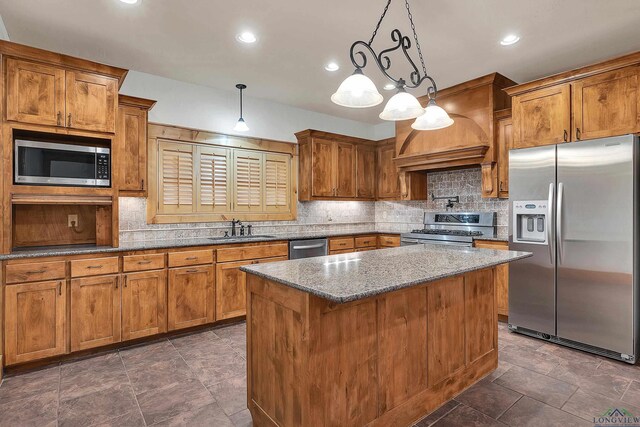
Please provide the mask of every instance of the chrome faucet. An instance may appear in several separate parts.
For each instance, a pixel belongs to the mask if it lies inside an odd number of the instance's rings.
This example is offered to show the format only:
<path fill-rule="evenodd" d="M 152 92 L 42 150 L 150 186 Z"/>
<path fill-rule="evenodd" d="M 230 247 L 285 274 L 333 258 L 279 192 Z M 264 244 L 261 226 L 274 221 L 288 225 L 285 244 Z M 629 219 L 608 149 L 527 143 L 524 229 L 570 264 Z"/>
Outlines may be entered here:
<path fill-rule="evenodd" d="M 243 223 L 239 220 L 237 220 L 234 218 L 231 223 L 231 236 L 236 236 L 236 225 L 240 225 Z"/>

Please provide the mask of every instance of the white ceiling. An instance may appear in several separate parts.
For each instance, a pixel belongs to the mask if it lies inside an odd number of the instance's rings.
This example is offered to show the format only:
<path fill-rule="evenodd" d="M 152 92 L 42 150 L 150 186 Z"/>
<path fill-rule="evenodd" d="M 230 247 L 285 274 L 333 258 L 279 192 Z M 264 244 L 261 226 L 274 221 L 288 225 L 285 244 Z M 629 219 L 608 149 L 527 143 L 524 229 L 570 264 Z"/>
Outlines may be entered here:
<path fill-rule="evenodd" d="M 137 6 L 128 6 L 117 0 L 0 0 L 0 12 L 12 41 L 188 82 L 230 90 L 239 82 L 247 83 L 249 95 L 332 115 L 376 124 L 382 106 L 361 110 L 346 109 L 332 104 L 329 98 L 342 80 L 353 71 L 348 54 L 351 43 L 359 39 L 368 40 L 386 0 L 243 0 L 144 0 Z M 640 49 L 640 0 L 412 0 L 411 6 L 429 72 L 441 88 L 495 71 L 522 82 Z M 373 45 L 380 49 L 391 46 L 389 31 L 396 26 L 408 34 L 409 28 L 403 1 L 395 0 Z M 241 45 L 234 37 L 244 29 L 252 29 L 260 39 L 253 45 Z M 498 41 L 508 33 L 517 33 L 522 39 L 517 45 L 502 47 Z M 381 88 L 385 82 L 371 61 L 365 71 Z M 338 72 L 330 73 L 322 68 L 331 59 L 343 66 Z"/>

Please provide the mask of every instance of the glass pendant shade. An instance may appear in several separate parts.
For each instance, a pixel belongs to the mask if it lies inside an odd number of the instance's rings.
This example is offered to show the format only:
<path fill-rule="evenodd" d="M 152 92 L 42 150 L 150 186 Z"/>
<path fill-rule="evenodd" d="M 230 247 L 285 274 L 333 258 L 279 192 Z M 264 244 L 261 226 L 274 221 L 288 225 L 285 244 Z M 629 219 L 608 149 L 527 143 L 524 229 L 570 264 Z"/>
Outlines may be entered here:
<path fill-rule="evenodd" d="M 384 109 L 380 114 L 379 117 L 384 120 L 396 121 L 412 119 L 424 114 L 425 110 L 422 107 L 417 99 L 412 95 L 402 89 L 389 100 Z"/>
<path fill-rule="evenodd" d="M 383 102 L 383 97 L 378 91 L 374 83 L 369 78 L 364 75 L 360 69 L 356 69 L 354 73 L 343 81 L 336 92 L 331 96 L 331 100 L 336 104 L 341 106 L 355 108 L 365 108 L 375 106 Z"/>
<path fill-rule="evenodd" d="M 454 122 L 443 108 L 439 107 L 436 103 L 435 99 L 430 99 L 423 115 L 419 116 L 411 126 L 414 130 L 435 130 L 445 128 L 452 125 Z"/>
<path fill-rule="evenodd" d="M 234 131 L 240 132 L 244 132 L 249 131 L 249 128 L 242 117 L 237 121 L 237 122 L 234 127 Z"/>

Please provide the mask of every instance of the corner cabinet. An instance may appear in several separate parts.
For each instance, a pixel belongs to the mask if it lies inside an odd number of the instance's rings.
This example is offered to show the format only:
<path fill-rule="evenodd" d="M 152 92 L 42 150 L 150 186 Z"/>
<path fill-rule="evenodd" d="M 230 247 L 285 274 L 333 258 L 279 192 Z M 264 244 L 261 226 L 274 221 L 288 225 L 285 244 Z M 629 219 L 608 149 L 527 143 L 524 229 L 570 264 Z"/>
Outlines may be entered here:
<path fill-rule="evenodd" d="M 608 61 L 509 88 L 506 92 L 513 97 L 513 148 L 523 148 L 615 136 L 640 132 L 640 94 L 639 89 L 640 67 L 640 52 Z"/>
<path fill-rule="evenodd" d="M 9 57 L 6 61 L 6 118 L 10 121 L 107 133 L 114 133 L 116 129 L 116 117 L 118 98 L 118 78 L 95 73 L 66 69 L 58 66 Z"/>
<path fill-rule="evenodd" d="M 128 196 L 145 197 L 148 182 L 147 175 L 147 134 L 148 112 L 154 105 L 155 101 L 121 95 L 119 97 L 116 136 L 114 153 L 116 157 L 114 163 L 119 169 L 119 184 L 120 196 Z"/>

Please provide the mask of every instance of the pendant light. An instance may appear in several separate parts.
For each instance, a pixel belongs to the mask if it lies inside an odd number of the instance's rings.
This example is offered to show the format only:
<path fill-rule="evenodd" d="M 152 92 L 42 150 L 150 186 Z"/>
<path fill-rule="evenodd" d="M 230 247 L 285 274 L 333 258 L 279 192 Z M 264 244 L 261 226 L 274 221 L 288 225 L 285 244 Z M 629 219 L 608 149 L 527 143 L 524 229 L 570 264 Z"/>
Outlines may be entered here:
<path fill-rule="evenodd" d="M 244 132 L 249 131 L 249 128 L 245 122 L 243 116 L 243 90 L 247 88 L 246 84 L 237 84 L 236 87 L 240 92 L 240 117 L 232 130 L 239 132 Z"/>
<path fill-rule="evenodd" d="M 418 117 L 411 126 L 414 130 L 435 130 L 445 128 L 452 125 L 454 121 L 443 108 L 439 107 L 436 103 L 435 94 L 430 87 L 428 93 L 429 100 L 424 114 Z"/>
<path fill-rule="evenodd" d="M 379 117 L 384 120 L 398 121 L 420 117 L 427 112 L 413 95 L 409 94 L 406 90 L 418 88 L 424 81 L 428 81 L 429 87 L 428 92 L 433 94 L 427 106 L 429 113 L 423 120 L 428 120 L 428 124 L 422 126 L 426 129 L 435 129 L 432 121 L 442 127 L 449 126 L 453 122 L 443 109 L 435 105 L 435 97 L 437 89 L 434 79 L 428 74 L 410 8 L 409 1 L 405 0 L 405 6 L 410 26 L 412 31 L 413 41 L 408 36 L 404 36 L 398 28 L 391 31 L 392 46 L 377 52 L 373 48 L 372 44 L 391 4 L 391 0 L 387 0 L 386 5 L 368 42 L 361 40 L 356 41 L 351 45 L 350 58 L 355 70 L 353 74 L 345 79 L 330 99 L 335 103 L 342 106 L 354 108 L 363 108 L 375 106 L 381 103 L 383 98 L 378 91 L 371 79 L 365 76 L 363 70 L 367 65 L 369 58 L 373 61 L 381 72 L 391 81 L 398 91 L 387 103 Z M 391 64 L 391 54 L 399 49 L 410 65 L 409 79 L 395 78 L 390 74 Z M 413 42 L 418 54 L 420 69 L 416 64 L 410 52 Z"/>

